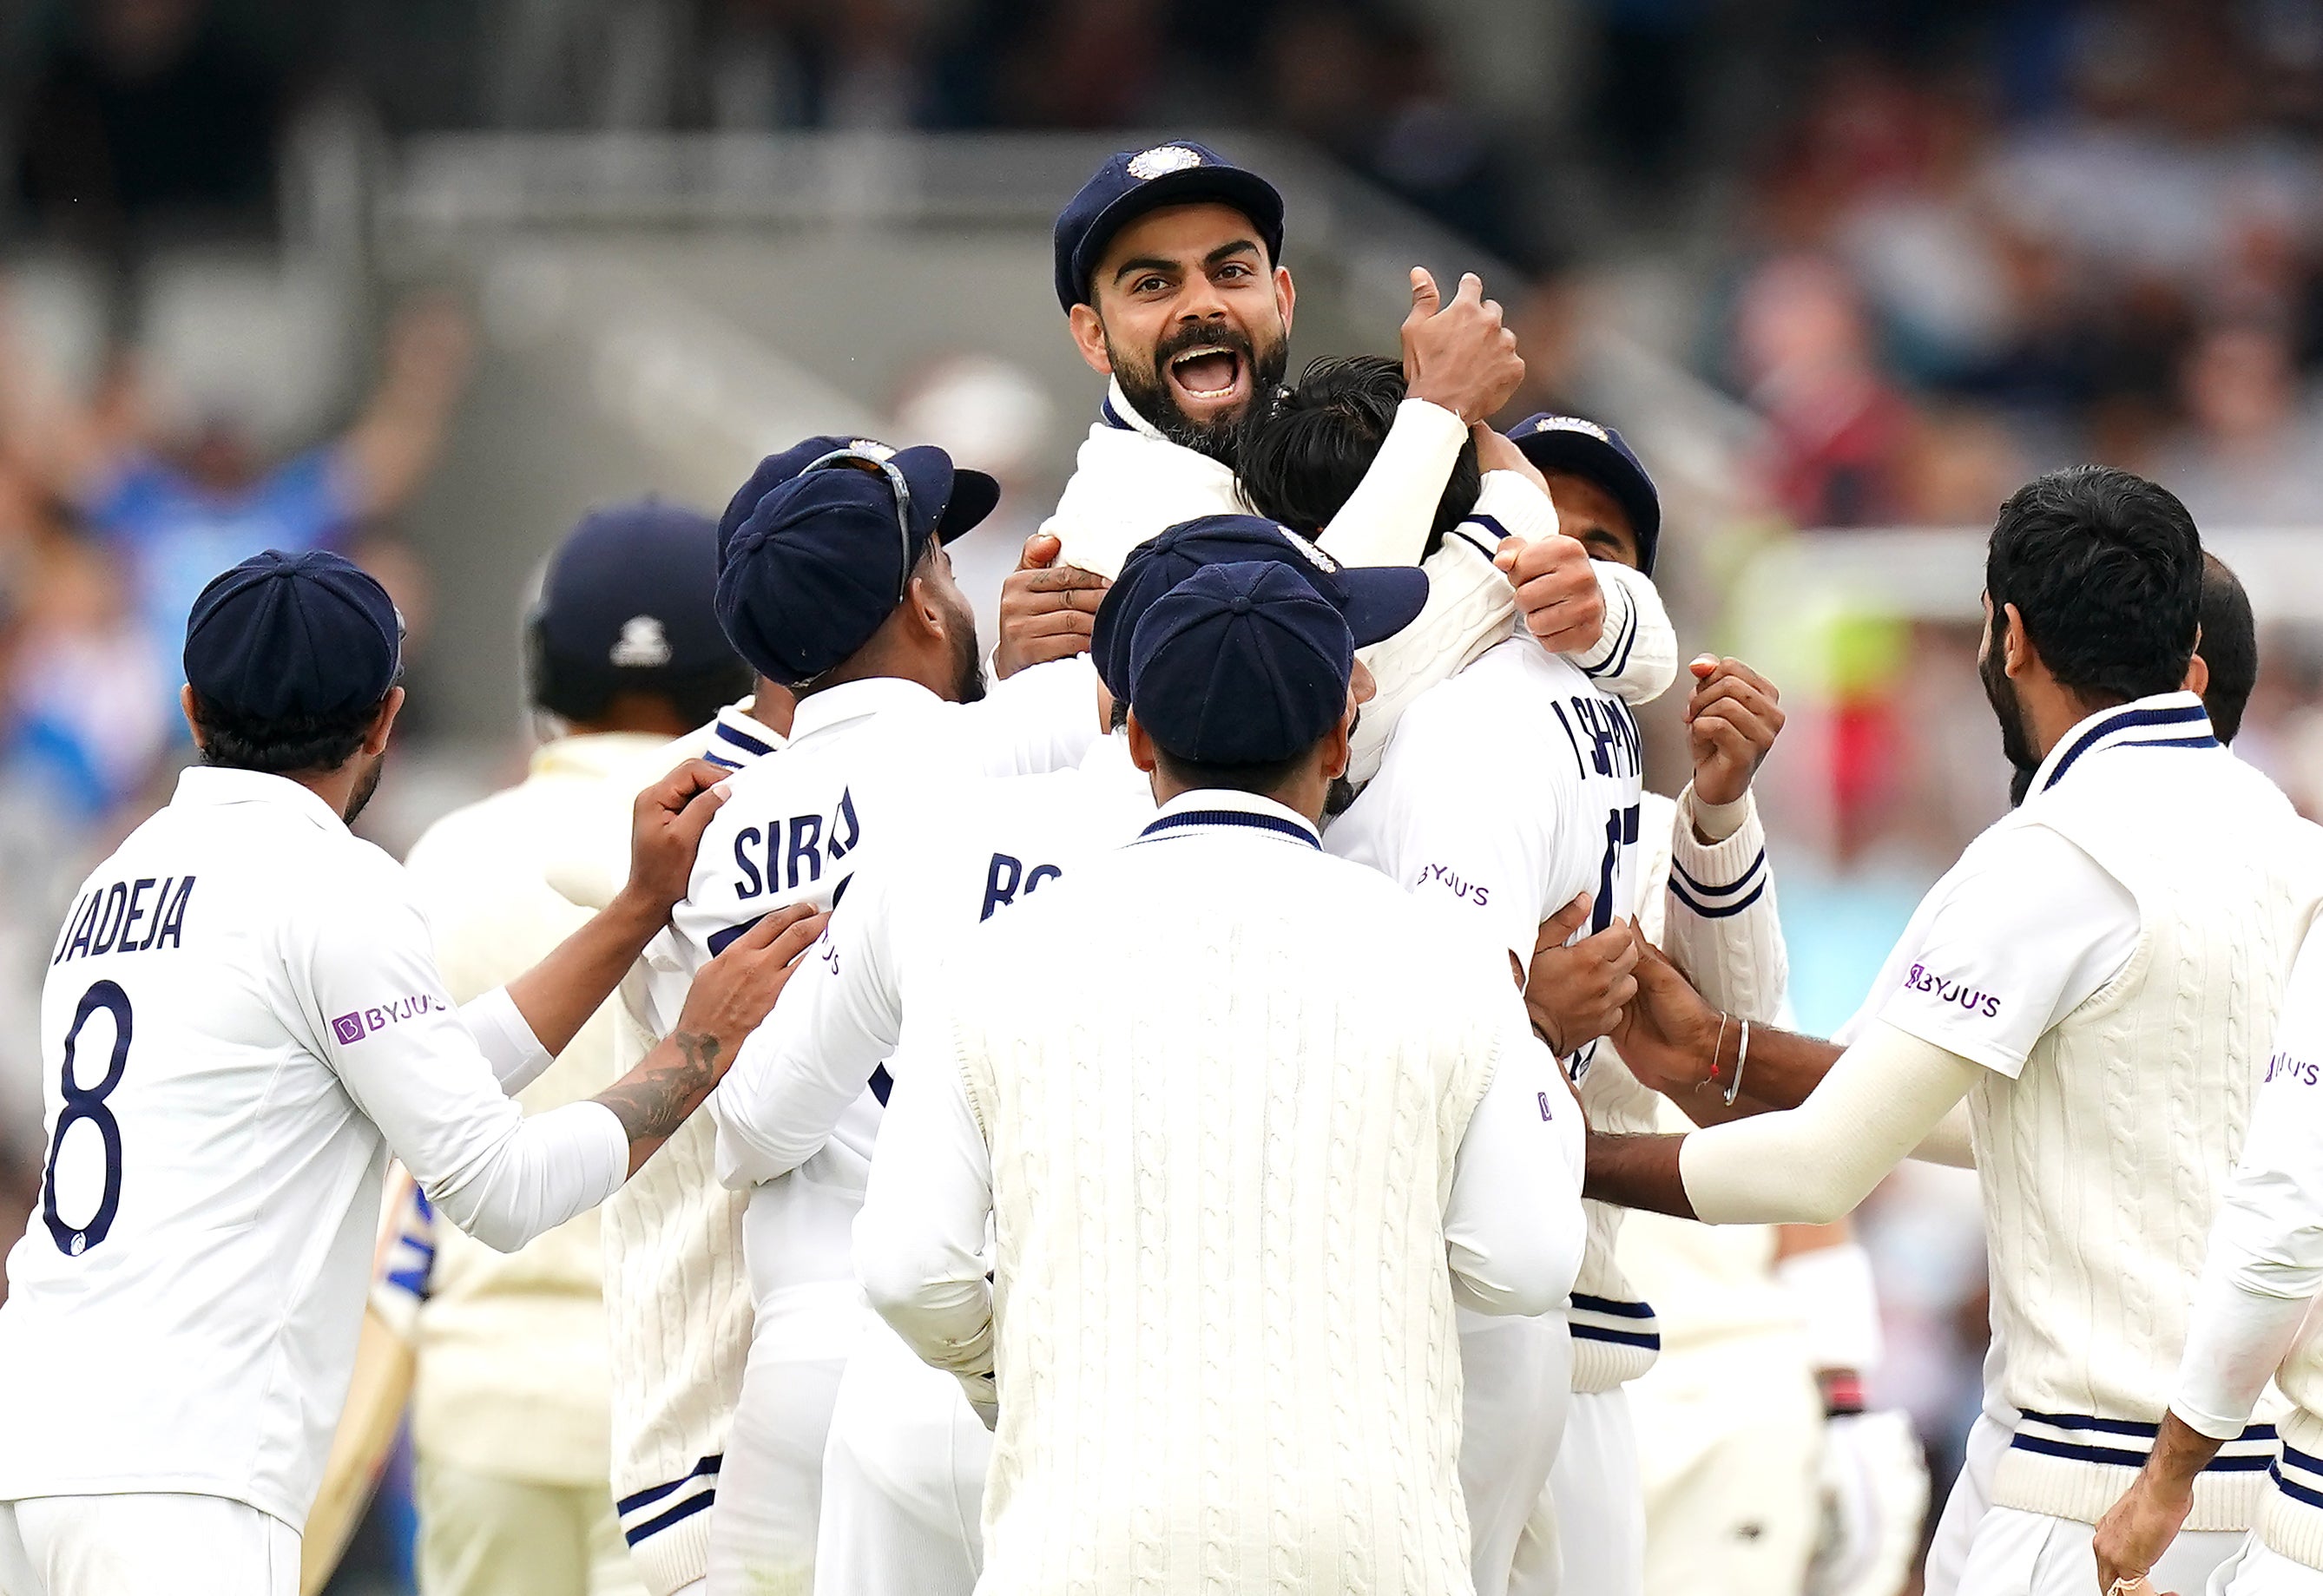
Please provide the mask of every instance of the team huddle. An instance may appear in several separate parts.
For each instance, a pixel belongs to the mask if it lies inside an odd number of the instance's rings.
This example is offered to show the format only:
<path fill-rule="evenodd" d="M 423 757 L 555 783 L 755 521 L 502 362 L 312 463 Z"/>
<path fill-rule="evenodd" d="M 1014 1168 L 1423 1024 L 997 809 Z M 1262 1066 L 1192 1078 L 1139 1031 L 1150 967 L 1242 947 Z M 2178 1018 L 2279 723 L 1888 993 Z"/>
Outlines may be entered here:
<path fill-rule="evenodd" d="M 1114 156 L 1057 219 L 1055 292 L 1106 397 L 1059 505 L 1005 583 L 989 653 L 945 550 L 994 511 L 998 484 L 937 448 L 817 436 L 763 459 L 717 520 L 652 500 L 593 514 L 559 547 L 527 627 L 530 702 L 559 727 L 522 784 L 439 822 L 402 866 L 352 835 L 402 708 L 400 620 L 379 583 L 332 554 L 257 555 L 209 583 L 187 624 L 183 704 L 200 762 L 88 879 L 58 931 L 42 1005 L 48 1163 L 0 1316 L 0 1596 L 289 1595 L 326 1575 L 408 1391 L 418 1457 L 422 1590 L 940 1596 L 1256 1591 L 1420 1596 L 1892 1596 L 1917 1555 L 1928 1481 L 1902 1416 L 1864 1410 L 1878 1308 L 1845 1216 L 1906 1157 L 1974 1168 L 1987 1214 L 1994 1335 L 1984 1407 L 1924 1571 L 1930 1592 L 2323 1591 L 2323 837 L 2230 750 L 2256 656 L 2249 602 L 2165 488 L 2106 467 L 2043 475 L 2001 506 L 1988 551 L 1981 673 L 2019 799 L 1925 897 L 1854 1021 L 1830 1041 L 1783 1031 L 1787 964 L 1752 780 L 1784 725 L 1776 687 L 1741 661 L 1699 656 L 1684 671 L 1688 776 L 1675 802 L 1647 791 L 1636 709 L 1679 679 L 1654 482 L 1617 432 L 1569 415 L 1491 427 L 1523 375 L 1513 336 L 1473 277 L 1447 299 L 1417 270 L 1401 356 L 1318 359 L 1288 380 L 1293 294 L 1276 190 L 1195 143 Z"/>

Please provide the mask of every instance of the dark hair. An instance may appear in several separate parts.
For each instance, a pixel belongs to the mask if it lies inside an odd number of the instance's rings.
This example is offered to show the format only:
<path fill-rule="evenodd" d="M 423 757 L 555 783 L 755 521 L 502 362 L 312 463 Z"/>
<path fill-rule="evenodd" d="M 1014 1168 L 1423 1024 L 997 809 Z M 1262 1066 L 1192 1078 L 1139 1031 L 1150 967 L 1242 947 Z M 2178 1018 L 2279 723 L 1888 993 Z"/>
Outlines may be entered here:
<path fill-rule="evenodd" d="M 1301 771 L 1313 752 L 1310 748 L 1283 760 L 1245 765 L 1222 765 L 1183 759 L 1155 744 L 1156 765 L 1173 784 L 1187 789 L 1222 789 L 1244 792 L 1269 797 L 1283 790 Z"/>
<path fill-rule="evenodd" d="M 1236 460 L 1240 491 L 1252 509 L 1311 538 L 1318 535 L 1354 492 L 1379 451 L 1406 396 L 1406 380 L 1400 363 L 1377 355 L 1322 357 L 1308 364 L 1295 386 L 1281 389 L 1270 403 L 1253 407 L 1244 425 Z M 1474 439 L 1464 440 L 1434 518 L 1425 552 L 1434 553 L 1444 535 L 1473 509 L 1482 481 Z"/>
<path fill-rule="evenodd" d="M 2199 608 L 2200 639 L 2197 650 L 2208 668 L 2208 684 L 2202 696 L 2215 732 L 2221 741 L 2230 744 L 2237 735 L 2258 672 L 2258 647 L 2254 619 L 2248 596 L 2234 572 L 2218 556 L 2205 551 Z"/>
<path fill-rule="evenodd" d="M 277 774 L 337 770 L 356 754 L 377 716 L 384 698 L 365 707 L 323 716 L 299 716 L 265 721 L 238 715 L 206 700 L 195 693 L 195 713 L 202 732 L 201 762 L 207 766 Z"/>
<path fill-rule="evenodd" d="M 2118 468 L 2086 465 L 2047 473 L 2021 487 L 2001 508 L 1988 549 L 1986 584 L 1998 626 L 2002 606 L 2015 604 L 2033 647 L 2059 684 L 2082 696 L 2116 702 L 2176 690 L 2183 684 L 2194 649 L 2202 585 L 2201 549 L 2194 523 L 2175 494 Z"/>

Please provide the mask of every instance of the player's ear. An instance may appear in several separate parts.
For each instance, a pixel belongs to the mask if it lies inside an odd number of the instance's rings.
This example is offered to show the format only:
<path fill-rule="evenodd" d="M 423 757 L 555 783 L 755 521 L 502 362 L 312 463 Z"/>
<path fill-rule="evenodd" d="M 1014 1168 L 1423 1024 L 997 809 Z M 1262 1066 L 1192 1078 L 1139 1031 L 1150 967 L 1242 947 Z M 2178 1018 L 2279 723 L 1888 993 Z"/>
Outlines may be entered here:
<path fill-rule="evenodd" d="M 2025 629 L 2021 611 L 2013 602 L 2005 606 L 2002 612 L 2005 620 L 1998 641 L 2003 652 L 2003 663 L 2006 675 L 2014 677 L 2023 674 L 2037 656 Z"/>
<path fill-rule="evenodd" d="M 1323 765 L 1322 774 L 1327 784 L 1345 775 L 1351 762 L 1351 738 L 1358 711 L 1352 696 L 1338 723 L 1325 738 L 1321 746 Z"/>
<path fill-rule="evenodd" d="M 197 749 L 206 748 L 206 737 L 197 714 L 197 699 L 189 684 L 181 685 L 179 699 L 181 711 Z"/>
<path fill-rule="evenodd" d="M 1113 371 L 1111 357 L 1106 348 L 1102 322 L 1097 311 L 1085 302 L 1072 306 L 1069 313 L 1069 326 L 1078 350 L 1086 364 L 1101 375 L 1111 375 Z"/>
<path fill-rule="evenodd" d="M 1158 763 L 1156 745 L 1133 709 L 1127 713 L 1126 727 L 1129 752 L 1134 765 L 1138 770 L 1150 775 L 1156 770 Z"/>
<path fill-rule="evenodd" d="M 2199 697 L 2204 695 L 2209 683 L 2210 670 L 2204 657 L 2198 652 L 2191 656 L 2182 686 L 2183 690 Z"/>
<path fill-rule="evenodd" d="M 1279 311 L 1286 337 L 1290 333 L 1295 304 L 1295 290 L 1290 274 L 1286 268 L 1277 265 L 1273 271 L 1273 282 Z"/>
<path fill-rule="evenodd" d="M 406 699 L 406 690 L 399 685 L 390 687 L 381 702 L 370 728 L 366 732 L 361 749 L 363 755 L 374 757 L 384 752 L 391 735 L 393 724 Z"/>

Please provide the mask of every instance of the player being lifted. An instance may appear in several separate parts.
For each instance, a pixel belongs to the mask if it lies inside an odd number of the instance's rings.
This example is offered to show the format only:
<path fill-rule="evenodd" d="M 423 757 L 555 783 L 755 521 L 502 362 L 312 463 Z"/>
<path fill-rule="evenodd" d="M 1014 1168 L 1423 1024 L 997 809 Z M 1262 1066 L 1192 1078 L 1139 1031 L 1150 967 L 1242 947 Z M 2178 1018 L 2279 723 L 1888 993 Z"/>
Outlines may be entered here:
<path fill-rule="evenodd" d="M 528 1118 L 508 1096 L 546 1068 L 668 917 L 718 801 L 712 767 L 684 766 L 638 799 L 631 877 L 614 903 L 519 979 L 455 1009 L 435 967 L 427 927 L 399 867 L 346 829 L 373 789 L 399 709 L 399 619 L 379 584 L 335 555 L 266 553 L 206 587 L 186 628 L 184 705 L 204 762 L 87 879 L 58 937 L 41 1005 L 49 1152 L 39 1219 L 10 1256 L 11 1293 L 0 1323 L 0 1588 L 12 1596 L 107 1596 L 125 1590 L 276 1596 L 297 1589 L 299 1535 L 349 1379 L 387 1153 L 399 1156 L 445 1215 L 486 1243 L 510 1249 L 603 1199 L 701 1104 L 820 924 L 804 908 L 767 919 L 701 974 L 671 1039 L 597 1097 Z"/>

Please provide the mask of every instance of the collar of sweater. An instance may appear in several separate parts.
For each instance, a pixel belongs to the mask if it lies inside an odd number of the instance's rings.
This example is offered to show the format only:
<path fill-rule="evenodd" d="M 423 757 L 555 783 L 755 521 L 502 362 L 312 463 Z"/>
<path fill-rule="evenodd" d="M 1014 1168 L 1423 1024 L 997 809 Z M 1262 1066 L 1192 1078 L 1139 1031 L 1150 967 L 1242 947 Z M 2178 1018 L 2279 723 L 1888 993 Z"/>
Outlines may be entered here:
<path fill-rule="evenodd" d="M 2085 717 L 2059 739 L 2036 772 L 2030 791 L 2037 795 L 2054 786 L 2086 756 L 2100 749 L 2122 746 L 2173 748 L 2216 748 L 2219 746 L 2200 698 L 2189 692 L 2178 691 L 2142 698 Z"/>
<path fill-rule="evenodd" d="M 1315 824 L 1305 816 L 1269 798 L 1232 789 L 1198 789 L 1180 794 L 1162 805 L 1155 819 L 1145 827 L 1137 840 L 1145 842 L 1225 833 L 1262 838 L 1320 850 L 1319 834 Z"/>

